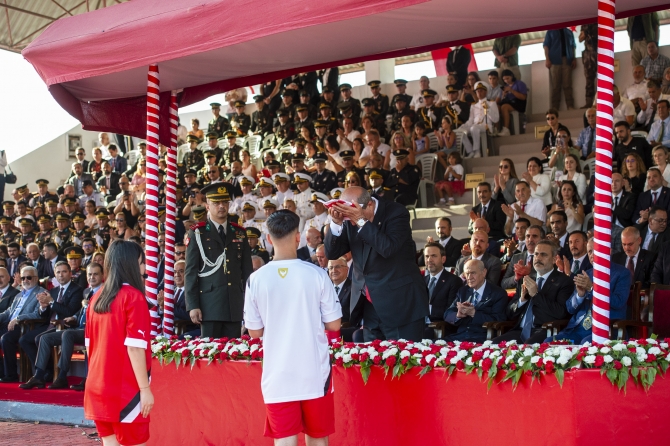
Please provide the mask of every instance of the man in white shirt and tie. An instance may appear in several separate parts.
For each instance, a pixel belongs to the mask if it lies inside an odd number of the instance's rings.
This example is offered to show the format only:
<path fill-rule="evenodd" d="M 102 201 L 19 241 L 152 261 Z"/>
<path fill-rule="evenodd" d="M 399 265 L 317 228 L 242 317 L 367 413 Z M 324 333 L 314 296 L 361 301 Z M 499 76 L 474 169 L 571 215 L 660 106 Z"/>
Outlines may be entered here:
<path fill-rule="evenodd" d="M 351 279 L 348 278 L 348 272 L 349 270 L 346 258 L 342 257 L 334 260 L 329 260 L 327 269 L 337 295 L 342 306 L 342 322 L 350 323 L 350 307 Z"/>
<path fill-rule="evenodd" d="M 670 148 L 670 101 L 665 99 L 658 101 L 656 112 L 658 119 L 651 123 L 650 130 L 647 137 L 647 140 L 653 148 L 654 147 L 659 144 L 660 144 L 667 148 Z"/>

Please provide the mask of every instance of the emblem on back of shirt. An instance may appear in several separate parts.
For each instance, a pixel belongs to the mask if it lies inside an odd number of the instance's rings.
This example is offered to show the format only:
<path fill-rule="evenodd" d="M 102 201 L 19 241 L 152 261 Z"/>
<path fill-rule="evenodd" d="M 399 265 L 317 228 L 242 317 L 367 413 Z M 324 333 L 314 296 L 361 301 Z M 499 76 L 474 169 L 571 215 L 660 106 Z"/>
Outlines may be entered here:
<path fill-rule="evenodd" d="M 281 278 L 285 278 L 287 276 L 288 272 L 288 268 L 278 268 L 278 274 L 279 274 Z"/>

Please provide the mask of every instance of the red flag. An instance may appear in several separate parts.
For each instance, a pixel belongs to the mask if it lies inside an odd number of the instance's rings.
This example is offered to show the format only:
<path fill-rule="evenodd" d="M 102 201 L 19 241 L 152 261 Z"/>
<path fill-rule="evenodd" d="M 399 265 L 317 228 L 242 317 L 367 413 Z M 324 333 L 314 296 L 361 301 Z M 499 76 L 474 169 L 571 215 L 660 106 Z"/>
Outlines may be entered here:
<path fill-rule="evenodd" d="M 438 76 L 446 76 L 447 74 L 446 63 L 448 55 L 451 51 L 451 47 L 448 47 L 443 49 L 437 50 L 431 52 L 432 58 L 434 62 L 437 77 Z M 478 71 L 477 64 L 475 58 L 473 49 L 471 44 L 467 44 L 462 47 L 469 50 L 471 55 L 471 59 L 470 63 L 468 67 L 468 71 Z"/>

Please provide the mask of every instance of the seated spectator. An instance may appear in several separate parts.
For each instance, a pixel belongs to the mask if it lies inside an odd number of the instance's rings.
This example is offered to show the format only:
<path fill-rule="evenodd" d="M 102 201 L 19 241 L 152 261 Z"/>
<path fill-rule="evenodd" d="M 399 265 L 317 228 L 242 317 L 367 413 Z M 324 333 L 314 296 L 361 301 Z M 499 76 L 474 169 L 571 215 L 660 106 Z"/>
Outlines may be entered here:
<path fill-rule="evenodd" d="M 441 127 L 434 133 L 438 140 L 438 145 L 441 151 L 437 152 L 438 158 L 438 162 L 446 169 L 447 165 L 446 156 L 449 152 L 449 150 L 455 148 L 456 139 L 456 135 L 453 129 L 453 124 L 451 116 L 443 116 L 441 123 Z"/>
<path fill-rule="evenodd" d="M 495 186 L 493 192 L 492 198 L 504 204 L 511 204 L 516 201 L 515 194 L 515 188 L 516 184 L 519 180 L 516 173 L 513 161 L 508 158 L 503 158 L 499 163 L 499 173 L 494 175 L 494 182 Z"/>
<path fill-rule="evenodd" d="M 665 69 L 661 86 L 661 90 L 662 94 L 666 95 L 670 95 L 670 67 L 669 67 Z"/>
<path fill-rule="evenodd" d="M 667 210 L 656 206 L 650 207 L 648 219 L 646 223 L 636 225 L 641 234 L 642 242 L 642 248 L 652 253 L 656 254 L 663 243 L 670 240 L 670 231 L 667 230 L 667 218 L 668 214 Z"/>
<path fill-rule="evenodd" d="M 518 218 L 514 225 L 514 231 L 511 237 L 503 240 L 504 255 L 501 259 L 502 264 L 509 263 L 513 256 L 526 250 L 525 241 L 525 234 L 531 223 L 526 218 Z"/>
<path fill-rule="evenodd" d="M 647 170 L 643 161 L 639 154 L 634 152 L 626 154 L 621 173 L 623 174 L 625 190 L 632 193 L 637 197 L 644 192 L 645 183 L 647 175 Z"/>
<path fill-rule="evenodd" d="M 569 231 L 567 230 L 568 226 L 568 217 L 565 211 L 561 210 L 554 210 L 549 217 L 549 227 L 550 231 L 547 235 L 547 239 L 556 243 L 559 247 L 559 255 L 562 257 L 572 258 L 569 247 Z"/>
<path fill-rule="evenodd" d="M 568 312 L 573 315 L 565 329 L 561 330 L 557 335 L 546 339 L 545 343 L 555 340 L 570 340 L 576 344 L 582 344 L 586 342 L 591 342 L 591 331 L 593 323 L 592 311 L 593 289 L 593 268 L 574 277 L 575 289 L 566 303 Z M 610 311 L 610 321 L 626 319 L 626 309 L 631 283 L 631 275 L 627 269 L 613 262 L 610 271 L 610 293 L 609 297 Z M 592 262 L 594 258 L 594 239 L 588 241 L 588 255 Z"/>
<path fill-rule="evenodd" d="M 307 227 L 308 228 L 305 236 L 306 240 L 306 245 L 298 249 L 297 255 L 300 260 L 307 261 L 313 263 L 313 259 L 316 254 L 316 249 L 322 242 L 321 233 L 317 228 Z"/>
<path fill-rule="evenodd" d="M 109 150 L 109 158 L 107 159 L 110 164 L 112 171 L 122 175 L 127 169 L 127 160 L 120 154 L 117 146 L 111 143 L 108 148 Z"/>
<path fill-rule="evenodd" d="M 551 206 L 553 201 L 551 191 L 550 179 L 549 175 L 542 173 L 544 172 L 542 163 L 538 157 L 531 157 L 527 162 L 527 171 L 522 174 L 522 177 L 528 185 L 531 192 L 530 194 L 531 198 L 536 198 L 542 201 L 548 210 Z"/>
<path fill-rule="evenodd" d="M 550 128 L 544 133 L 542 147 L 542 153 L 547 157 L 549 157 L 552 151 L 557 145 L 556 141 L 559 128 L 561 129 L 567 130 L 567 127 L 559 123 L 558 119 L 559 117 L 558 110 L 551 108 L 546 113 L 546 117 L 547 123 Z"/>
<path fill-rule="evenodd" d="M 623 187 L 623 176 L 618 173 L 612 173 L 612 228 L 612 252 L 621 252 L 621 240 L 620 235 L 624 228 L 628 227 L 633 225 L 632 217 L 635 210 L 637 196 L 630 192 L 626 191 Z"/>
<path fill-rule="evenodd" d="M 428 137 L 425 133 L 426 129 L 425 123 L 421 122 L 417 122 L 414 127 L 414 131 L 412 141 L 412 152 L 415 157 L 422 154 L 426 154 L 430 152 L 430 141 Z M 414 163 L 416 162 L 416 158 L 413 159 Z"/>
<path fill-rule="evenodd" d="M 499 75 L 497 71 L 490 71 L 487 76 L 490 87 L 487 93 L 487 100 L 494 102 L 499 106 L 502 99 L 503 93 L 502 87 L 500 84 L 500 79 Z"/>
<path fill-rule="evenodd" d="M 618 122 L 622 121 L 626 122 L 630 125 L 634 125 L 636 113 L 634 104 L 628 99 L 620 96 L 619 91 L 615 84 L 613 87 L 613 122 Z"/>
<path fill-rule="evenodd" d="M 391 170 L 390 179 L 395 185 L 395 201 L 405 206 L 415 204 L 418 198 L 418 186 L 421 178 L 421 174 L 417 166 L 410 164 L 408 159 L 409 153 L 407 150 L 400 149 L 395 152 L 396 163 L 396 167 Z"/>
<path fill-rule="evenodd" d="M 437 243 L 444 247 L 446 259 L 444 263 L 444 267 L 455 267 L 461 255 L 461 250 L 463 246 L 463 241 L 456 239 L 451 235 L 452 231 L 452 225 L 451 220 L 447 217 L 441 217 L 436 219 L 435 223 L 436 233 L 438 238 Z M 433 237 L 428 236 L 427 240 L 428 244 L 434 242 Z"/>
<path fill-rule="evenodd" d="M 570 318 L 565 304 L 574 290 L 573 280 L 554 267 L 554 261 L 558 253 L 558 247 L 550 241 L 541 240 L 535 248 L 535 254 L 533 258 L 533 267 L 536 272 L 536 280 L 528 276 L 524 277 L 520 291 L 508 305 L 506 313 L 508 319 L 517 321 L 516 325 L 509 331 L 501 336 L 494 338 L 493 343 L 512 340 L 529 344 L 542 342 L 546 337 L 546 329 L 542 328 L 544 323 Z"/>
<path fill-rule="evenodd" d="M 121 174 L 113 172 L 111 165 L 107 160 L 102 163 L 102 174 L 97 181 L 97 185 L 100 192 L 107 196 L 116 197 L 122 190 L 126 191 L 129 185 L 122 185 Z M 127 181 L 126 177 L 122 178 Z M 127 184 L 130 184 L 129 180 Z"/>
<path fill-rule="evenodd" d="M 668 187 L 670 178 L 670 168 L 668 168 L 668 149 L 660 145 L 658 145 L 652 149 L 653 165 L 661 172 L 662 176 L 662 184 L 664 187 Z M 648 186 L 649 185 L 645 184 L 645 191 L 648 190 Z"/>
<path fill-rule="evenodd" d="M 198 139 L 203 140 L 204 138 L 204 134 L 203 130 L 199 128 L 200 123 L 198 119 L 196 118 L 192 118 L 191 121 L 191 125 L 192 129 L 188 132 L 188 135 L 193 135 L 197 137 Z"/>
<path fill-rule="evenodd" d="M 589 108 L 586 112 L 586 118 L 589 125 L 581 131 L 575 144 L 575 148 L 580 152 L 580 156 L 582 160 L 589 158 L 595 157 L 595 152 L 596 108 Z"/>
<path fill-rule="evenodd" d="M 477 187 L 477 195 L 479 203 L 470 211 L 470 220 L 468 226 L 468 232 L 472 234 L 474 221 L 479 218 L 483 218 L 488 224 L 490 228 L 489 236 L 493 239 L 498 240 L 505 238 L 504 228 L 506 221 L 506 216 L 502 210 L 500 202 L 492 200 L 492 194 L 491 185 L 487 182 L 480 182 Z"/>
<path fill-rule="evenodd" d="M 183 339 L 187 335 L 194 337 L 200 336 L 200 328 L 198 325 L 190 324 L 191 319 L 187 310 L 184 293 L 184 278 L 185 266 L 186 264 L 184 260 L 175 261 L 174 268 L 174 322 L 183 321 L 188 323 L 184 329 L 183 335 L 179 337 Z"/>
<path fill-rule="evenodd" d="M 72 172 L 75 174 L 66 182 L 74 187 L 74 195 L 77 197 L 81 196 L 84 192 L 83 191 L 83 185 L 84 181 L 88 180 L 92 182 L 93 180 L 91 175 L 84 172 L 82 165 L 79 163 L 72 163 Z"/>
<path fill-rule="evenodd" d="M 102 164 L 104 161 L 101 149 L 98 147 L 94 147 L 92 151 L 93 160 L 89 162 L 88 168 L 88 172 L 92 177 L 95 182 L 97 182 L 102 174 Z"/>
<path fill-rule="evenodd" d="M 485 219 L 481 218 L 476 218 L 472 224 L 473 233 L 476 231 L 482 231 L 489 235 L 489 245 L 486 252 L 496 257 L 500 258 L 502 254 L 501 243 L 498 239 L 490 236 L 490 227 L 488 223 Z M 466 256 L 472 254 L 469 245 L 470 244 L 466 244 L 461 251 L 461 256 Z"/>
<path fill-rule="evenodd" d="M 645 138 L 637 137 L 633 137 L 630 130 L 630 125 L 624 121 L 618 121 L 615 125 L 615 131 L 618 143 L 616 145 L 614 149 L 614 158 L 617 162 L 618 170 L 621 172 L 625 162 L 625 158 L 628 153 L 635 152 L 640 156 L 644 163 L 644 167 L 652 165 L 651 147 Z"/>
<path fill-rule="evenodd" d="M 579 160 L 581 155 L 579 149 L 573 146 L 571 136 L 569 130 L 565 129 L 559 129 L 557 134 L 556 147 L 552 152 L 550 157 L 542 163 L 544 168 L 545 161 L 547 167 L 551 168 L 555 167 L 557 172 L 560 172 L 564 170 L 564 164 L 565 158 L 569 155 L 573 155 Z M 558 177 L 559 173 L 555 176 Z"/>
<path fill-rule="evenodd" d="M 20 292 L 20 291 L 12 286 L 12 279 L 7 270 L 6 266 L 0 266 L 0 314 L 10 308 L 15 298 Z M 0 334 L 3 330 L 2 324 L 0 324 Z"/>
<path fill-rule="evenodd" d="M 638 229 L 634 227 L 627 227 L 621 232 L 620 241 L 623 251 L 612 254 L 612 262 L 620 265 L 626 268 L 629 272 L 633 283 L 640 281 L 643 289 L 649 288 L 651 274 L 657 255 L 641 248 L 642 238 Z"/>
<path fill-rule="evenodd" d="M 482 261 L 476 260 L 469 260 L 465 266 L 464 273 L 466 277 L 467 286 L 460 288 L 454 301 L 444 315 L 444 319 L 449 323 L 458 327 L 457 333 L 443 337 L 447 342 L 456 341 L 484 342 L 488 331 L 482 326 L 486 322 L 505 320 L 505 309 L 507 302 L 507 295 L 504 290 L 488 279 L 489 274 Z"/>
<path fill-rule="evenodd" d="M 318 266 L 325 271 L 328 272 L 328 259 L 325 252 L 325 247 L 323 244 L 319 244 L 316 249 L 315 254 L 314 260 L 314 264 Z M 323 235 L 322 238 L 323 240 Z"/>
<path fill-rule="evenodd" d="M 485 88 L 487 92 L 490 86 L 485 82 L 481 81 L 479 75 L 476 71 L 472 71 L 467 74 L 466 78 L 466 82 L 462 85 L 460 100 L 464 102 L 472 104 L 477 102 L 476 95 L 476 89 L 477 83 L 481 83 Z"/>
<path fill-rule="evenodd" d="M 498 284 L 501 277 L 502 264 L 499 258 L 486 252 L 489 246 L 488 234 L 483 231 L 475 231 L 472 235 L 469 244 L 471 254 L 466 256 L 462 256 L 458 261 L 456 265 L 456 274 L 461 277 L 464 281 L 467 279 L 464 273 L 465 264 L 472 259 L 481 260 L 487 270 L 486 279 L 493 284 Z"/>
<path fill-rule="evenodd" d="M 660 246 L 658 253 L 651 275 L 650 282 L 653 283 L 658 283 L 665 284 L 670 283 L 670 242 L 666 242 Z"/>
<path fill-rule="evenodd" d="M 545 226 L 547 215 L 547 209 L 542 200 L 537 198 L 531 197 L 531 191 L 530 187 L 526 181 L 520 181 L 516 184 L 515 191 L 516 202 L 509 205 L 502 205 L 502 210 L 508 216 L 505 231 L 506 234 L 510 234 L 512 227 L 518 218 L 526 218 L 531 224 L 536 224 L 541 226 Z"/>
<path fill-rule="evenodd" d="M 526 109 L 527 97 L 528 90 L 526 84 L 516 78 L 511 70 L 506 69 L 502 71 L 501 75 L 504 83 L 502 94 L 502 99 L 500 102 L 500 112 L 502 117 L 503 125 L 502 130 L 497 134 L 500 136 L 506 136 L 510 134 L 510 119 L 512 111 L 516 111 L 521 114 L 525 113 Z"/>
<path fill-rule="evenodd" d="M 557 195 L 557 203 L 553 205 L 547 213 L 548 217 L 557 211 L 563 211 L 567 216 L 567 231 L 570 232 L 576 231 L 581 229 L 585 218 L 584 207 L 577 193 L 577 187 L 573 181 L 563 181 Z"/>
<path fill-rule="evenodd" d="M 651 123 L 649 132 L 647 138 L 647 140 L 650 144 L 653 147 L 660 144 L 666 148 L 670 148 L 670 101 L 665 99 L 657 101 L 656 119 Z"/>
<path fill-rule="evenodd" d="M 426 284 L 428 288 L 429 301 L 430 321 L 442 321 L 446 311 L 452 304 L 456 297 L 456 293 L 463 285 L 462 281 L 459 277 L 445 270 L 445 265 L 446 257 L 444 248 L 440 243 L 434 242 L 430 242 L 425 245 L 423 254 L 426 268 L 426 272 L 424 276 Z"/>
<path fill-rule="evenodd" d="M 636 120 L 638 128 L 642 128 L 644 130 L 649 130 L 653 121 L 660 119 L 656 111 L 658 101 L 670 99 L 670 95 L 661 94 L 660 84 L 650 79 L 647 83 L 648 100 L 639 99 L 638 103 L 640 107 L 640 111 L 637 115 Z"/>
<path fill-rule="evenodd" d="M 525 249 L 513 255 L 510 260 L 504 276 L 501 282 L 501 286 L 506 289 L 517 289 L 522 282 L 525 276 L 529 276 L 534 280 L 536 276 L 536 272 L 533 266 L 533 258 L 536 245 L 544 238 L 545 233 L 542 227 L 534 224 L 525 231 Z"/>
<path fill-rule="evenodd" d="M 633 66 L 633 83 L 626 88 L 623 94 L 623 97 L 630 100 L 634 104 L 638 104 L 640 98 L 645 101 L 649 98 L 647 90 L 647 85 L 645 77 L 645 69 L 642 65 Z"/>
<path fill-rule="evenodd" d="M 359 161 L 359 167 L 364 167 L 369 162 L 370 156 L 376 152 L 384 158 L 383 168 L 390 171 L 391 159 L 391 146 L 381 142 L 379 131 L 372 129 L 367 131 L 365 135 L 368 143 L 362 152 Z M 381 167 L 379 166 L 369 166 L 372 167 Z"/>
<path fill-rule="evenodd" d="M 640 194 L 638 198 L 636 208 L 633 217 L 634 224 L 644 224 L 647 220 L 649 216 L 649 210 L 653 207 L 659 207 L 662 209 L 668 209 L 670 206 L 670 189 L 662 185 L 662 176 L 660 171 L 657 167 L 652 167 L 647 172 L 647 184 L 649 189 Z"/>
<path fill-rule="evenodd" d="M 352 316 L 350 307 L 351 289 L 351 280 L 348 276 L 349 269 L 346 258 L 341 257 L 337 259 L 327 261 L 327 269 L 342 308 L 342 325 L 347 324 L 347 326 L 343 326 L 341 330 L 345 342 L 351 342 L 353 332 L 359 328 L 362 317 L 362 308 L 356 308 Z"/>
<path fill-rule="evenodd" d="M 465 173 L 461 161 L 459 152 L 451 152 L 447 157 L 449 165 L 445 170 L 444 179 L 436 182 L 435 187 L 435 192 L 436 196 L 439 200 L 436 206 L 453 205 L 455 204 L 454 195 L 462 196 L 465 189 L 464 177 Z M 446 194 L 448 201 L 446 201 L 444 195 Z"/>
<path fill-rule="evenodd" d="M 660 84 L 662 81 L 665 70 L 670 67 L 670 58 L 660 54 L 657 42 L 653 41 L 649 41 L 647 44 L 647 55 L 640 61 L 640 65 L 645 68 L 645 79 L 652 80 Z"/>
<path fill-rule="evenodd" d="M 475 89 L 477 100 L 471 107 L 469 119 L 458 129 L 466 132 L 463 136 L 462 141 L 467 158 L 483 156 L 481 143 L 482 133 L 485 139 L 487 134 L 493 134 L 494 129 L 499 120 L 499 114 L 497 104 L 486 99 L 488 87 L 482 82 L 476 82 Z"/>
<path fill-rule="evenodd" d="M 40 308 L 40 302 L 36 297 L 47 291 L 38 285 L 39 280 L 36 268 L 29 266 L 24 266 L 21 271 L 21 284 L 23 289 L 14 299 L 11 306 L 0 314 L 0 346 L 2 346 L 4 371 L 0 382 L 19 382 L 19 377 L 17 373 L 17 355 L 20 341 L 22 345 L 28 345 L 31 341 L 35 351 L 35 337 L 45 331 L 48 327 L 48 319 L 44 319 L 44 323 L 35 325 L 35 329 L 27 331 L 22 337 L 19 323 L 23 320 L 41 319 Z M 30 366 L 35 366 L 33 361 Z"/>

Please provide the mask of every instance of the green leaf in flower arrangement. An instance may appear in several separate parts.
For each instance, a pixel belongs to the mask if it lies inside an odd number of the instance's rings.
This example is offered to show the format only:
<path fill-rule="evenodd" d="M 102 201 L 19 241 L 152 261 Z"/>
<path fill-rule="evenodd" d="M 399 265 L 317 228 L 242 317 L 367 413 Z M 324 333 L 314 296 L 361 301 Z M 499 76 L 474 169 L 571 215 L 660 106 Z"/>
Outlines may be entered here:
<path fill-rule="evenodd" d="M 618 377 L 618 372 L 613 368 L 608 368 L 610 369 L 606 369 L 606 373 L 607 377 L 613 385 L 616 384 L 616 381 Z"/>
<path fill-rule="evenodd" d="M 618 371 L 618 386 L 619 390 L 624 389 L 624 393 L 626 393 L 626 384 L 629 377 L 629 373 L 627 369 L 625 367 Z"/>
<path fill-rule="evenodd" d="M 426 374 L 432 370 L 432 369 L 433 368 L 428 365 L 427 365 L 420 371 L 419 376 L 422 377 Z"/>
<path fill-rule="evenodd" d="M 560 387 L 562 388 L 564 381 L 564 373 L 565 373 L 563 369 L 556 369 L 555 371 L 555 375 Z"/>
<path fill-rule="evenodd" d="M 648 378 L 649 388 L 654 383 L 657 373 L 657 372 L 656 368 L 652 367 L 650 367 L 647 374 Z"/>
<path fill-rule="evenodd" d="M 489 369 L 488 374 L 488 378 L 491 380 L 493 380 L 497 374 L 498 370 L 496 366 L 493 366 Z"/>
<path fill-rule="evenodd" d="M 640 371 L 639 378 L 640 376 L 640 381 L 644 389 L 646 390 L 648 386 L 647 371 L 646 369 L 642 368 Z"/>
<path fill-rule="evenodd" d="M 661 369 L 662 374 L 665 374 L 667 370 L 669 365 L 667 361 L 661 360 L 662 361 L 658 361 Z"/>
<path fill-rule="evenodd" d="M 361 375 L 365 384 L 367 384 L 371 371 L 371 367 L 368 365 L 362 365 L 361 368 Z"/>
<path fill-rule="evenodd" d="M 658 336 L 656 335 L 658 334 L 653 334 L 649 337 L 652 339 L 656 340 Z"/>
<path fill-rule="evenodd" d="M 403 373 L 399 372 L 401 371 L 401 365 L 402 364 L 398 363 L 394 366 L 393 371 L 393 377 L 398 377 Z"/>
<path fill-rule="evenodd" d="M 196 361 L 196 358 L 194 357 L 190 357 L 189 361 L 190 361 L 191 370 L 193 368 Z"/>
<path fill-rule="evenodd" d="M 483 375 L 483 370 L 481 368 L 477 368 L 476 371 L 477 374 L 480 379 L 480 382 Z"/>
<path fill-rule="evenodd" d="M 639 368 L 635 366 L 634 365 L 631 369 L 631 375 L 633 379 L 635 384 L 637 385 L 638 383 L 639 372 Z"/>

